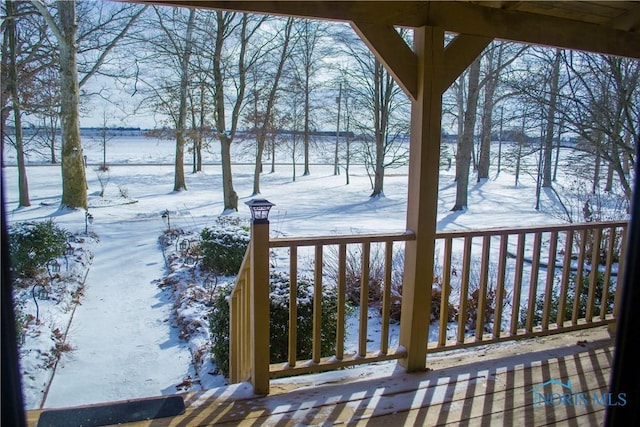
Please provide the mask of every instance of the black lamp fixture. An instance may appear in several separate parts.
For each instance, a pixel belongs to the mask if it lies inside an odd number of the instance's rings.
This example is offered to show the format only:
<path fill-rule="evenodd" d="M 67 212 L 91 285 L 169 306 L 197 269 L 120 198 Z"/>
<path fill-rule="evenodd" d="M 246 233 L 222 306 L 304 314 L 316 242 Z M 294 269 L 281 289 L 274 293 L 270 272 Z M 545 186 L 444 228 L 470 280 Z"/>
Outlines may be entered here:
<path fill-rule="evenodd" d="M 46 264 L 47 270 L 51 280 L 53 279 L 53 274 L 55 273 L 59 273 L 60 271 L 60 264 L 57 260 L 52 258 Z"/>
<path fill-rule="evenodd" d="M 190 242 L 188 239 L 184 239 L 180 242 L 179 247 L 181 252 L 184 253 L 188 250 L 190 246 Z"/>
<path fill-rule="evenodd" d="M 93 215 L 88 212 L 88 211 L 89 210 L 85 211 L 85 235 L 89 234 L 88 233 L 88 225 L 93 223 L 94 219 Z"/>
<path fill-rule="evenodd" d="M 68 257 L 74 255 L 74 249 L 68 242 L 64 254 L 65 263 L 66 267 L 66 271 L 70 270 L 69 269 L 69 264 Z"/>
<path fill-rule="evenodd" d="M 268 217 L 270 209 L 276 205 L 265 199 L 253 199 L 245 203 L 249 206 L 253 223 L 268 223 Z"/>
<path fill-rule="evenodd" d="M 163 220 L 167 226 L 167 228 L 170 232 L 171 228 L 170 221 L 170 215 L 168 209 L 166 209 L 162 214 L 161 216 Z"/>

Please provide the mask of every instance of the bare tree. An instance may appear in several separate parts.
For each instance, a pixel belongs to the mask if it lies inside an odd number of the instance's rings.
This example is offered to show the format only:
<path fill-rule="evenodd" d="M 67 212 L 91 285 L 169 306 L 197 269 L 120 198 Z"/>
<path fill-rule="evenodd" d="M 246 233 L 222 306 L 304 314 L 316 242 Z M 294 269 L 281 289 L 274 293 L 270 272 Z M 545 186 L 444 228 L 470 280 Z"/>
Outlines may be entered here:
<path fill-rule="evenodd" d="M 494 123 L 493 116 L 495 107 L 497 103 L 510 96 L 510 93 L 500 93 L 500 85 L 504 78 L 505 72 L 510 65 L 520 57 L 522 53 L 526 51 L 527 47 L 504 42 L 494 42 L 484 54 L 483 59 L 485 73 L 479 85 L 483 89 L 479 154 L 478 154 L 477 177 L 478 182 L 489 177 L 489 171 L 491 159 L 491 144 L 493 127 Z"/>
<path fill-rule="evenodd" d="M 468 93 L 465 111 L 462 136 L 459 140 L 456 157 L 456 198 L 455 203 L 451 210 L 456 211 L 462 210 L 467 207 L 468 199 L 468 188 L 469 172 L 472 152 L 477 110 L 481 58 L 479 57 L 469 66 L 468 79 Z"/>
<path fill-rule="evenodd" d="M 293 18 L 289 18 L 283 23 L 283 28 L 279 31 L 282 35 L 282 39 L 279 41 L 280 51 L 275 67 L 275 72 L 271 81 L 261 122 L 258 132 L 256 140 L 257 149 L 253 185 L 253 195 L 260 195 L 260 175 L 262 168 L 262 156 L 269 130 L 272 125 L 272 120 L 274 116 L 274 109 L 285 64 L 291 54 L 290 45 L 292 42 L 292 29 L 295 22 Z"/>
<path fill-rule="evenodd" d="M 86 174 L 84 166 L 80 133 L 80 117 L 79 113 L 80 99 L 80 86 L 86 83 L 92 76 L 96 74 L 105 61 L 111 51 L 126 34 L 130 28 L 146 7 L 127 5 L 120 6 L 119 10 L 130 12 L 116 15 L 119 19 L 125 15 L 125 22 L 115 34 L 111 32 L 104 38 L 108 41 L 98 55 L 91 63 L 80 81 L 78 67 L 78 50 L 79 42 L 75 0 L 62 0 L 56 2 L 57 15 L 41 0 L 31 0 L 46 22 L 57 40 L 59 51 L 61 107 L 60 108 L 62 145 L 61 154 L 62 184 L 62 196 L 61 207 L 74 208 L 87 208 L 87 197 Z M 95 34 L 96 30 L 90 33 Z"/>
<path fill-rule="evenodd" d="M 362 145 L 361 154 L 369 175 L 372 191 L 369 197 L 379 197 L 384 195 L 384 177 L 386 169 L 405 165 L 408 158 L 408 150 L 404 142 L 409 129 L 408 114 L 409 105 L 406 97 L 385 68 L 352 32 L 346 30 L 336 36 L 345 47 L 345 51 L 353 58 L 353 63 L 343 71 L 349 86 L 349 97 L 354 103 L 349 115 L 355 128 L 370 142 Z"/>
<path fill-rule="evenodd" d="M 18 175 L 19 203 L 20 207 L 30 206 L 30 201 L 29 196 L 24 154 L 21 116 L 22 112 L 20 98 L 18 91 L 18 71 L 17 52 L 18 48 L 16 22 L 18 14 L 17 3 L 10 1 L 6 1 L 5 5 L 8 21 L 4 29 L 3 37 L 7 38 L 9 59 L 8 61 L 7 82 L 11 100 L 14 119 L 15 132 L 13 145 L 15 146 L 17 155 Z"/>
<path fill-rule="evenodd" d="M 215 36 L 213 44 L 214 48 L 211 67 L 214 85 L 214 120 L 221 146 L 222 172 L 224 204 L 224 211 L 238 211 L 238 196 L 233 186 L 231 159 L 231 146 L 236 136 L 239 121 L 246 96 L 248 80 L 248 74 L 252 71 L 262 54 L 262 47 L 252 48 L 252 41 L 262 24 L 266 21 L 266 17 L 255 17 L 245 14 L 238 16 L 237 14 L 215 11 Z M 239 35 L 234 44 L 232 37 L 235 29 L 239 29 Z M 227 104 L 231 105 L 231 115 L 227 123 Z M 226 94 L 227 88 L 233 92 L 228 100 Z M 225 52 L 232 52 L 237 49 L 237 57 Z M 235 64 L 235 69 L 231 69 L 231 65 L 225 68 L 225 64 Z M 229 80 L 234 84 L 228 86 Z"/>
<path fill-rule="evenodd" d="M 326 33 L 327 24 L 320 21 L 305 19 L 300 19 L 295 21 L 296 31 L 299 39 L 293 53 L 293 59 L 295 71 L 302 87 L 304 119 L 303 124 L 304 175 L 310 175 L 310 139 L 313 109 L 312 105 L 313 93 L 316 86 L 314 80 L 321 69 L 322 57 L 328 54 L 327 49 L 322 46 L 320 42 Z"/>
<path fill-rule="evenodd" d="M 580 143 L 576 148 L 595 157 L 589 157 L 588 163 L 593 163 L 598 157 L 605 161 L 613 171 L 625 197 L 630 200 L 632 193 L 633 170 L 627 170 L 626 164 L 634 165 L 636 148 L 640 138 L 640 92 L 638 88 L 640 81 L 640 65 L 635 60 L 599 55 L 577 54 L 565 57 L 564 62 L 569 80 L 568 93 L 564 101 L 567 105 L 562 111 L 562 119 L 569 131 L 579 135 Z"/>

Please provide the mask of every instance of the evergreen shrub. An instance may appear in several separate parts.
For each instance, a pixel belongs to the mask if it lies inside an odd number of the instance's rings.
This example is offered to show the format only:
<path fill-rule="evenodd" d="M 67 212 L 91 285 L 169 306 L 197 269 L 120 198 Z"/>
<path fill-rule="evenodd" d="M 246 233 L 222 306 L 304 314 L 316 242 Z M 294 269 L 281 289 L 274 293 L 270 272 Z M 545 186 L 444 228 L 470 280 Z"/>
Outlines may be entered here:
<path fill-rule="evenodd" d="M 9 227 L 9 245 L 11 264 L 11 272 L 16 277 L 34 277 L 40 268 L 44 267 L 51 258 L 56 258 L 63 255 L 67 246 L 67 231 L 56 225 L 52 220 L 41 222 L 26 222 L 15 224 Z"/>
<path fill-rule="evenodd" d="M 272 271 L 270 275 L 270 363 L 279 363 L 287 361 L 288 357 L 289 307 L 289 291 L 290 283 L 288 275 Z M 229 299 L 234 286 L 220 288 L 215 300 L 213 309 L 209 316 L 210 324 L 213 360 L 216 365 L 226 377 L 229 372 Z M 313 317 L 314 286 L 311 279 L 299 277 L 297 283 L 298 288 L 297 299 L 297 360 L 306 360 L 312 358 Z M 337 290 L 332 287 L 325 287 L 323 291 L 322 304 L 321 349 L 321 356 L 325 357 L 334 354 L 336 342 L 337 300 Z"/>
<path fill-rule="evenodd" d="M 203 258 L 203 268 L 218 275 L 231 276 L 237 275 L 250 240 L 250 229 L 241 219 L 232 217 L 219 217 L 213 227 L 204 228 L 201 233 L 201 240 L 200 245 Z"/>
<path fill-rule="evenodd" d="M 586 273 L 583 277 L 580 294 L 576 299 L 576 280 L 577 276 L 574 274 L 570 276 L 567 289 L 567 296 L 562 320 L 565 321 L 571 320 L 577 299 L 578 305 L 578 319 L 583 318 L 586 316 L 590 283 L 590 273 Z M 594 303 L 593 310 L 594 316 L 598 316 L 602 306 L 602 299 L 604 287 L 604 272 L 598 272 L 594 292 Z M 550 297 L 550 323 L 556 323 L 560 300 L 560 291 L 559 287 L 555 287 Z M 545 295 L 537 295 L 533 317 L 533 325 L 538 326 L 542 324 L 542 318 L 545 301 Z M 605 311 L 609 313 L 613 310 L 615 291 L 615 281 L 611 280 L 608 285 L 608 290 Z M 520 311 L 519 327 L 524 328 L 527 318 L 527 307 L 522 307 Z"/>

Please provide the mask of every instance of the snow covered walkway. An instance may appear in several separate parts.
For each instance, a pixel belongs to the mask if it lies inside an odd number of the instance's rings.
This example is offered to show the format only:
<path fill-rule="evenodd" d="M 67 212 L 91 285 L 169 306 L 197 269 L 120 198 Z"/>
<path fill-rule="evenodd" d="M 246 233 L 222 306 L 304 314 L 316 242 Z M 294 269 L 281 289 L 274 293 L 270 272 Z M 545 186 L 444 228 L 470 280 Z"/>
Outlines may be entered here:
<path fill-rule="evenodd" d="M 171 307 L 169 290 L 162 291 L 152 282 L 165 274 L 164 260 L 156 239 L 162 231 L 158 221 L 102 222 L 91 227 L 99 236 L 99 242 L 95 247 L 94 260 L 86 280 L 85 294 L 76 310 L 68 335 L 73 351 L 62 355 L 44 403 L 45 408 L 63 407 L 134 398 L 155 396 L 176 392 L 176 385 L 189 373 L 191 358 L 188 348 L 178 338 L 178 330 L 170 327 Z"/>

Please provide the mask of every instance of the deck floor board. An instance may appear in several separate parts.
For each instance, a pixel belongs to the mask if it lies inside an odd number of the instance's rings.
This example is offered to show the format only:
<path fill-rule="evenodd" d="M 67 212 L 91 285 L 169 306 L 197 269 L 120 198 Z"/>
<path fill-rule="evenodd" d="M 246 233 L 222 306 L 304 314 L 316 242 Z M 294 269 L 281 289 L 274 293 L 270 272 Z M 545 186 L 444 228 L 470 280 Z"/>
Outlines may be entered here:
<path fill-rule="evenodd" d="M 408 425 L 413 426 L 510 426 L 581 425 L 598 426 L 603 424 L 607 406 L 590 397 L 607 395 L 614 345 L 605 328 L 599 328 L 494 347 L 487 346 L 458 354 L 431 356 L 430 371 L 410 374 L 397 369 L 387 376 L 320 383 L 313 379 L 287 388 L 281 380 L 268 397 L 251 396 L 233 391 L 235 386 L 184 395 L 186 411 L 184 415 L 127 424 L 132 427 L 259 426 L 325 426 L 329 425 L 384 426 Z M 554 397 L 556 404 L 542 403 L 540 395 Z M 578 403 L 570 404 L 561 400 L 567 394 Z M 37 411 L 29 414 L 31 422 L 37 420 Z M 583 393 L 591 400 L 586 403 L 579 399 Z"/>

